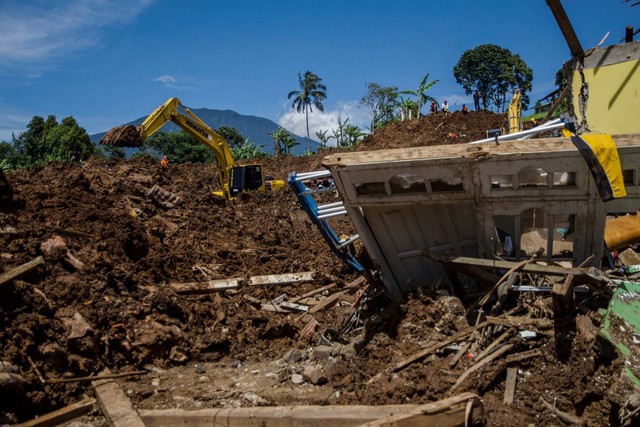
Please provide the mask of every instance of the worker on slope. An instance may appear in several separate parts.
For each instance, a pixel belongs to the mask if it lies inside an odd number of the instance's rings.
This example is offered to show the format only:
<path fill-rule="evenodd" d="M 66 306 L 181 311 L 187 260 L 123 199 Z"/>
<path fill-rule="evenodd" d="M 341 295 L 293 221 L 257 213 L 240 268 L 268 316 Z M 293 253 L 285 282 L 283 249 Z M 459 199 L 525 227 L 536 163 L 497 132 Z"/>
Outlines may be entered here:
<path fill-rule="evenodd" d="M 463 114 L 467 114 L 468 113 L 468 109 L 466 105 L 467 104 L 463 104 L 461 110 Z"/>
<path fill-rule="evenodd" d="M 168 166 L 168 160 L 166 155 L 162 158 L 161 162 L 160 162 L 162 167 L 165 168 Z"/>
<path fill-rule="evenodd" d="M 432 113 L 432 114 L 437 112 L 437 104 L 435 100 L 432 100 L 430 109 L 430 113 Z"/>
<path fill-rule="evenodd" d="M 473 96 L 474 103 L 474 107 L 476 111 L 480 110 L 480 99 L 481 97 L 478 91 L 476 90 Z"/>
<path fill-rule="evenodd" d="M 449 111 L 449 108 L 447 100 L 445 99 L 441 107 L 441 110 L 446 113 L 450 112 Z"/>

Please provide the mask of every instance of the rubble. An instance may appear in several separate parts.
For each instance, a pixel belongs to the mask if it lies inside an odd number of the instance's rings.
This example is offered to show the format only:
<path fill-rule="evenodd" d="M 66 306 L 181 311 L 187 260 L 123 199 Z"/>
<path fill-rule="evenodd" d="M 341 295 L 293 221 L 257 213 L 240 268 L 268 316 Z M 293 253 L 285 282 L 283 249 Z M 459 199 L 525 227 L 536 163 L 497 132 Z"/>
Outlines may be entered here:
<path fill-rule="evenodd" d="M 299 208 L 290 192 L 243 194 L 230 204 L 209 194 L 213 170 L 210 165 L 177 165 L 165 169 L 147 159 L 121 161 L 91 160 L 82 164 L 56 165 L 4 174 L 12 195 L 0 214 L 0 235 L 0 358 L 16 367 L 25 392 L 0 401 L 1 422 L 25 421 L 95 396 L 90 381 L 105 380 L 105 367 L 145 423 L 163 411 L 226 411 L 230 414 L 261 414 L 303 404 L 308 418 L 318 404 L 326 416 L 328 404 L 338 413 L 344 407 L 400 405 L 410 413 L 418 406 L 444 402 L 463 416 L 468 400 L 478 399 L 488 426 L 558 423 L 558 416 L 588 425 L 604 425 L 612 419 L 638 420 L 632 400 L 633 382 L 621 375 L 628 364 L 625 355 L 600 333 L 610 299 L 627 273 L 618 270 L 628 255 L 614 257 L 615 269 L 597 272 L 587 267 L 567 267 L 530 262 L 484 265 L 480 258 L 434 260 L 460 277 L 460 295 L 443 280 L 415 284 L 400 303 L 396 303 L 329 252 L 319 232 L 297 216 Z M 475 135 L 497 126 L 472 112 L 397 124 L 364 142 L 358 150 L 442 143 L 438 132 Z M 268 168 L 282 178 L 290 171 L 320 169 L 321 156 L 297 159 L 290 157 L 269 160 Z M 78 270 L 63 257 L 49 256 L 41 244 L 57 236 L 64 238 L 65 248 L 84 265 Z M 152 184 L 181 199 L 170 207 L 145 195 Z M 290 278 L 314 271 L 309 281 L 248 281 L 253 277 Z M 609 314 L 609 325 L 626 327 L 620 341 L 633 344 L 634 332 Z M 348 229 L 349 222 L 337 217 L 334 221 Z M 362 244 L 354 242 L 354 250 L 362 256 Z M 422 261 L 433 255 L 427 252 L 418 254 Z M 466 396 L 455 404 L 450 398 Z"/>

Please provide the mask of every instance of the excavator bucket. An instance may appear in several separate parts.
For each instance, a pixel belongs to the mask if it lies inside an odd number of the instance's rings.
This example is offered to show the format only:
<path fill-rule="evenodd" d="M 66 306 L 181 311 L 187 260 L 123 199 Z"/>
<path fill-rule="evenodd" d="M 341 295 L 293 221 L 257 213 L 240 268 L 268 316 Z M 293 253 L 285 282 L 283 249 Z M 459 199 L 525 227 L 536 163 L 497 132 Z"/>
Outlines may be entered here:
<path fill-rule="evenodd" d="M 99 143 L 105 145 L 111 145 L 121 147 L 138 147 L 142 146 L 144 141 L 138 129 L 132 125 L 125 125 L 113 128 L 107 131 Z"/>

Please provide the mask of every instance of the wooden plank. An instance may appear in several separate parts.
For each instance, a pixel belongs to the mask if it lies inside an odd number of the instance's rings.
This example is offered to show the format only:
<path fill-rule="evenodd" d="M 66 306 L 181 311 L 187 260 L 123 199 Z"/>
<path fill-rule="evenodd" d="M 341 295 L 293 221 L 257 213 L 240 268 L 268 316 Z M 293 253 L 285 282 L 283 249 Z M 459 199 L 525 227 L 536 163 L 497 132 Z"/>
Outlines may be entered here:
<path fill-rule="evenodd" d="M 574 285 L 574 275 L 568 275 L 564 281 L 554 283 L 551 294 L 552 296 L 554 314 L 561 315 L 572 313 L 574 306 L 574 297 L 573 293 Z"/>
<path fill-rule="evenodd" d="M 507 344 L 490 355 L 480 362 L 474 365 L 463 373 L 449 390 L 449 393 L 453 392 L 469 375 L 478 370 L 495 359 L 499 357 L 503 354 L 511 350 L 515 346 L 512 344 Z"/>
<path fill-rule="evenodd" d="M 17 425 L 20 427 L 53 427 L 67 422 L 84 415 L 92 411 L 97 400 L 93 398 L 88 398 L 83 400 L 46 414 L 37 417 L 32 420 Z"/>
<path fill-rule="evenodd" d="M 420 406 L 404 413 L 397 414 L 384 418 L 362 424 L 358 427 L 415 427 L 430 426 L 449 427 L 469 425 L 479 425 L 483 422 L 484 414 L 483 406 L 477 396 L 472 393 L 463 393 L 463 394 Z M 467 407 L 470 401 L 471 409 L 467 415 Z"/>
<path fill-rule="evenodd" d="M 285 308 L 283 309 L 298 311 L 305 312 L 309 311 L 309 306 L 308 306 L 301 304 L 294 303 L 286 301 L 284 301 L 280 303 L 280 307 Z"/>
<path fill-rule="evenodd" d="M 289 302 L 291 302 L 295 303 L 307 298 L 314 296 L 325 291 L 330 290 L 336 287 L 338 283 L 332 283 L 313 290 L 306 293 L 297 297 L 290 299 Z"/>
<path fill-rule="evenodd" d="M 548 6 L 551 10 L 572 54 L 573 57 L 584 57 L 584 51 L 565 11 L 560 0 L 546 0 Z"/>
<path fill-rule="evenodd" d="M 505 385 L 505 391 L 503 401 L 504 404 L 510 405 L 514 402 L 515 390 L 517 380 L 518 368 L 513 367 L 507 369 L 507 373 Z"/>
<path fill-rule="evenodd" d="M 313 281 L 314 279 L 315 272 L 311 271 L 310 272 L 306 272 L 290 274 L 269 275 L 255 276 L 250 276 L 248 284 L 254 286 L 271 285 L 280 284 L 278 285 Z"/>
<path fill-rule="evenodd" d="M 459 360 L 468 350 L 471 344 L 471 342 L 465 342 L 460 349 L 449 363 L 449 366 L 452 367 L 456 365 Z"/>
<path fill-rule="evenodd" d="M 356 426 L 383 418 L 389 417 L 395 414 L 405 414 L 415 412 L 418 408 L 432 405 L 433 409 L 429 412 L 435 419 L 438 414 L 446 414 L 447 410 L 442 403 L 435 402 L 427 405 L 377 405 L 373 406 L 353 405 L 318 406 L 310 405 L 263 407 L 219 408 L 212 408 L 195 410 L 183 409 L 139 409 L 140 416 L 147 427 L 169 427 L 207 425 L 211 426 L 240 427 L 256 426 L 267 427 L 316 427 L 320 426 L 329 427 L 341 427 Z M 466 402 L 477 395 L 471 393 L 466 393 L 452 399 L 459 399 L 466 407 Z M 420 424 L 423 425 L 465 425 L 461 424 Z M 410 424 L 400 424 L 404 426 Z"/>
<path fill-rule="evenodd" d="M 44 258 L 40 256 L 20 266 L 6 272 L 0 274 L 0 286 L 4 285 L 17 279 L 31 271 L 37 267 L 45 263 Z"/>
<path fill-rule="evenodd" d="M 475 326 L 464 329 L 456 334 L 426 349 L 419 351 L 408 358 L 396 364 L 396 365 L 391 371 L 396 372 L 401 370 L 413 363 L 418 361 L 437 350 L 448 345 L 461 340 L 475 331 L 488 325 L 489 323 L 485 321 Z"/>
<path fill-rule="evenodd" d="M 175 292 L 182 295 L 187 295 L 191 294 L 195 295 L 202 294 L 210 294 L 238 288 L 238 284 L 241 279 L 230 279 L 212 280 L 205 282 L 171 283 L 170 285 Z"/>
<path fill-rule="evenodd" d="M 503 341 L 507 338 L 513 333 L 513 329 L 508 329 L 490 344 L 480 353 L 479 353 L 475 359 L 475 363 L 481 360 L 485 357 L 497 346 Z"/>
<path fill-rule="evenodd" d="M 112 379 L 104 379 L 91 382 L 94 387 L 97 399 L 110 426 L 115 427 L 146 427 L 121 388 Z M 104 371 L 106 375 L 110 374 L 108 369 Z"/>
<path fill-rule="evenodd" d="M 345 296 L 346 291 L 341 291 L 333 294 L 322 300 L 316 305 L 310 308 L 308 312 L 311 313 L 316 313 L 324 309 L 329 308 L 337 303 L 339 299 Z"/>

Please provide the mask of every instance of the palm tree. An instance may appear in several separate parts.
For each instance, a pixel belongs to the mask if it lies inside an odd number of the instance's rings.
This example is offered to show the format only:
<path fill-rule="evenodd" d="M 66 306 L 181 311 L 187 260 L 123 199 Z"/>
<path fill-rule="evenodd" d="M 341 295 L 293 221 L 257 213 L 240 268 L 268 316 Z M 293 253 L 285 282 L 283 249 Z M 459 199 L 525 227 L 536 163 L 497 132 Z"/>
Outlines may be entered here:
<path fill-rule="evenodd" d="M 422 106 L 431 101 L 436 99 L 426 94 L 426 92 L 433 86 L 440 81 L 436 80 L 426 83 L 429 77 L 429 72 L 423 78 L 420 83 L 417 91 L 408 90 L 400 92 L 400 94 L 406 94 L 413 95 L 417 97 L 417 118 L 420 118 L 421 110 Z"/>
<path fill-rule="evenodd" d="M 310 146 L 309 123 L 308 119 L 309 111 L 313 112 L 312 105 L 316 107 L 320 112 L 324 111 L 324 107 L 322 103 L 326 98 L 326 87 L 322 82 L 321 78 L 311 71 L 307 70 L 303 77 L 299 71 L 298 76 L 300 90 L 291 91 L 288 95 L 288 99 L 293 98 L 292 108 L 295 108 L 298 113 L 305 111 L 306 119 L 306 125 L 308 146 L 307 150 L 311 151 Z"/>

